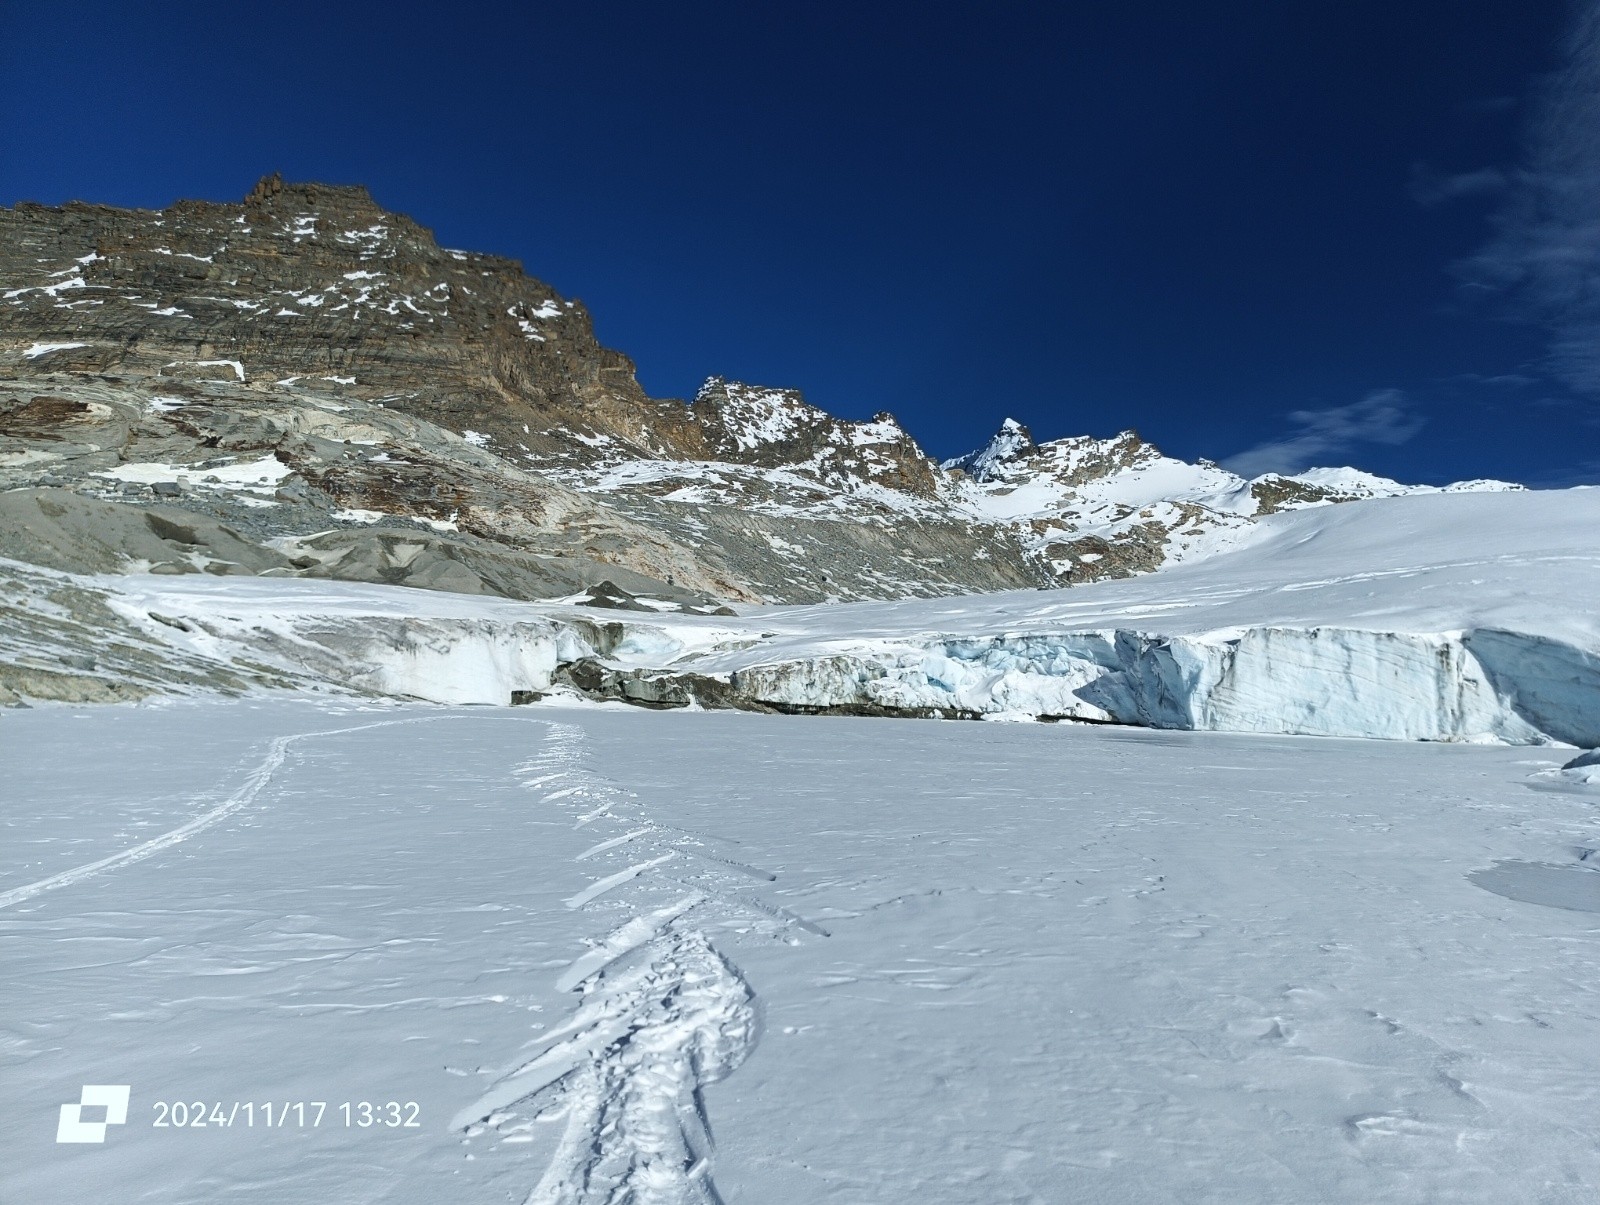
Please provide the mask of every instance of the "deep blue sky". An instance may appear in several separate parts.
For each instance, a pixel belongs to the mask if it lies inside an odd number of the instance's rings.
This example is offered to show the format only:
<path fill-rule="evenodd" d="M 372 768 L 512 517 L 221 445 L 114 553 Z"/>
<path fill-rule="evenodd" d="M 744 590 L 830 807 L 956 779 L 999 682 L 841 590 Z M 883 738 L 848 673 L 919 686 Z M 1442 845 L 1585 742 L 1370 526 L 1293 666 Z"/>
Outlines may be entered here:
<path fill-rule="evenodd" d="M 1595 150 L 1579 133 L 1587 75 L 1562 71 L 1562 40 L 1584 11 L 1557 0 L 1152 0 L 1139 4 L 547 4 L 0 2 L 0 198 L 160 206 L 182 197 L 239 199 L 261 174 L 369 185 L 377 200 L 434 228 L 443 244 L 505 254 L 592 310 L 601 339 L 633 355 L 651 393 L 686 397 L 708 373 L 802 388 L 812 402 L 852 418 L 890 409 L 937 455 L 961 453 L 1013 414 L 1043 437 L 1136 428 L 1175 455 L 1266 462 L 1348 463 L 1422 482 L 1492 474 L 1547 484 L 1600 478 L 1600 372 L 1585 374 L 1574 349 L 1600 280 L 1549 281 L 1527 266 L 1564 231 L 1600 254 L 1578 211 L 1553 236 L 1530 170 Z"/>

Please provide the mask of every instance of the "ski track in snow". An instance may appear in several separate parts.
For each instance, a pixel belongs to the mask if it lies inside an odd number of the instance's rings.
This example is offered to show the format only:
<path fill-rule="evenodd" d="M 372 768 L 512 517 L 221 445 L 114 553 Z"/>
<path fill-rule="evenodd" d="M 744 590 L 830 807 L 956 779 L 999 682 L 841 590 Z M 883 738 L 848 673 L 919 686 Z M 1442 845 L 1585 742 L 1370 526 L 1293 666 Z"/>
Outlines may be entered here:
<path fill-rule="evenodd" d="M 627 867 L 611 875 L 596 881 L 587 888 L 565 901 L 566 905 L 570 910 L 580 908 L 614 888 L 632 880 L 675 857 L 675 852 L 670 851 L 655 858 Z"/>
<path fill-rule="evenodd" d="M 98 875 L 142 860 L 191 838 L 250 805 L 281 769 L 292 746 L 308 739 L 346 734 L 381 727 L 456 718 L 451 716 L 430 716 L 397 720 L 387 720 L 340 728 L 279 736 L 269 742 L 266 753 L 249 773 L 244 783 L 221 803 L 172 830 L 115 854 L 0 893 L 0 908 L 10 907 L 51 890 L 69 886 Z"/>
<path fill-rule="evenodd" d="M 712 1144 L 701 1089 L 735 1071 L 755 1045 L 758 1027 L 752 990 L 692 918 L 725 920 L 740 913 L 770 936 L 782 937 L 798 929 L 825 937 L 827 931 L 792 912 L 736 890 L 740 883 L 776 881 L 774 873 L 705 851 L 706 837 L 643 817 L 631 795 L 586 768 L 585 733 L 577 726 L 540 720 L 549 730 L 544 754 L 515 768 L 523 787 L 568 783 L 541 798 L 572 813 L 575 828 L 608 823 L 621 830 L 574 857 L 583 862 L 613 851 L 631 856 L 628 866 L 599 878 L 565 902 L 573 910 L 618 902 L 613 893 L 632 884 L 677 888 L 679 898 L 655 907 L 624 903 L 633 913 L 572 962 L 557 979 L 556 989 L 584 993 L 570 1021 L 540 1036 L 543 1051 L 509 1070 L 451 1122 L 471 1138 L 492 1128 L 504 1142 L 524 1142 L 536 1119 L 566 1117 L 556 1154 L 527 1199 L 528 1205 L 592 1205 L 599 1202 L 630 1202 L 634 1205 L 716 1205 L 720 1201 L 710 1176 Z M 435 714 L 273 737 L 240 786 L 217 805 L 165 833 L 125 850 L 0 894 L 0 909 L 126 866 L 185 842 L 256 802 L 301 742 L 384 727 L 466 717 Z M 691 866 L 674 877 L 655 873 L 669 861 Z"/>
<path fill-rule="evenodd" d="M 502 1142 L 527 1143 L 536 1123 L 564 1118 L 563 1136 L 526 1205 L 593 1205 L 600 1202 L 630 1202 L 636 1205 L 713 1205 L 720 1201 L 710 1175 L 713 1145 L 702 1102 L 702 1089 L 733 1072 L 754 1047 L 758 1031 L 753 993 L 736 968 L 716 950 L 695 918 L 705 921 L 742 913 L 771 936 L 786 936 L 796 928 L 823 932 L 797 916 L 733 892 L 735 879 L 776 880 L 770 872 L 692 849 L 705 839 L 647 818 L 630 794 L 588 769 L 582 728 L 553 722 L 544 754 L 516 768 L 526 787 L 562 783 L 541 800 L 569 811 L 577 829 L 606 823 L 620 830 L 574 857 L 579 863 L 611 852 L 628 857 L 628 865 L 595 881 L 567 901 L 568 908 L 625 906 L 631 914 L 561 972 L 556 989 L 583 993 L 571 1020 L 539 1036 L 540 1052 L 511 1068 L 452 1120 L 471 1140 L 492 1131 Z M 704 862 L 683 878 L 658 873 L 667 862 L 689 863 L 688 854 Z M 644 897 L 660 887 L 677 888 L 677 896 L 664 904 Z"/>

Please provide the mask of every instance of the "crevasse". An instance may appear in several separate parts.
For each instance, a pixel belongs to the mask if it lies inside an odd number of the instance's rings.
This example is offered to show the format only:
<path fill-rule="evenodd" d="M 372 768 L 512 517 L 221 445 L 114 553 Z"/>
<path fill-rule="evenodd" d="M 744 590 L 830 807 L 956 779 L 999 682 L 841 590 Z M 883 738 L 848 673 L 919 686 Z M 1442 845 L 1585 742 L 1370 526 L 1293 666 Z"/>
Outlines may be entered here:
<path fill-rule="evenodd" d="M 453 704 L 507 704 L 515 691 L 549 691 L 562 665 L 600 660 L 622 672 L 672 683 L 674 702 L 784 710 L 869 709 L 891 714 L 942 714 L 1097 721 L 1161 728 L 1443 741 L 1565 742 L 1587 747 L 1600 746 L 1600 655 L 1552 638 L 1497 627 L 1424 634 L 1341 626 L 1261 625 L 1176 636 L 1121 628 L 958 637 L 927 635 L 854 642 L 786 658 L 755 637 L 738 654 L 738 669 L 714 662 L 719 649 L 689 647 L 663 624 L 629 621 L 600 626 L 547 613 L 519 619 L 315 614 L 225 617 L 213 612 L 182 637 L 158 624 L 161 636 L 212 656 L 248 651 L 313 679 L 360 691 Z M 654 705 L 676 705 L 660 692 L 603 696 L 656 699 Z"/>
<path fill-rule="evenodd" d="M 1070 718 L 1164 728 L 1449 741 L 1498 740 L 1522 743 L 1553 739 L 1584 745 L 1600 744 L 1600 658 L 1555 641 L 1507 631 L 1414 634 L 1335 627 L 1265 627 L 1195 636 L 1161 636 L 1124 630 L 949 640 L 754 666 L 730 676 L 737 694 L 756 702 L 804 708 L 874 705 L 887 709 L 940 708 L 975 714 Z"/>

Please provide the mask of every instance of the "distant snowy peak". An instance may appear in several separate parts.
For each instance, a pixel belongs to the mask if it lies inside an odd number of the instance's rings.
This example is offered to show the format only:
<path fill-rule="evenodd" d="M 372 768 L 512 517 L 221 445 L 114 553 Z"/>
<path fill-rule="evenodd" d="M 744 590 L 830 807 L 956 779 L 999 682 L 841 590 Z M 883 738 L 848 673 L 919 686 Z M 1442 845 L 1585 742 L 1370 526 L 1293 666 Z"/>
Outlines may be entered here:
<path fill-rule="evenodd" d="M 941 468 L 962 470 L 979 483 L 999 478 L 1007 467 L 1037 447 L 1028 428 L 1013 418 L 1007 417 L 998 431 L 983 448 L 964 456 L 944 461 Z"/>
<path fill-rule="evenodd" d="M 1502 481 L 1473 481 L 1444 486 L 1411 486 L 1350 468 L 1317 468 L 1293 475 L 1267 474 L 1248 481 L 1210 461 L 1188 462 L 1165 455 L 1130 429 L 1110 438 L 1072 437 L 1035 443 L 1025 425 L 1009 418 L 982 449 L 944 464 L 965 474 L 960 487 L 975 518 L 1011 525 L 1026 548 L 1060 580 L 1079 582 L 1151 571 L 1165 564 L 1209 556 L 1232 545 L 1257 518 L 1283 511 L 1366 499 L 1428 493 L 1502 491 L 1522 488 Z"/>
<path fill-rule="evenodd" d="M 1270 476 L 1256 479 L 1262 481 L 1275 479 L 1299 482 L 1337 496 L 1337 500 L 1400 496 L 1425 493 L 1471 493 L 1521 491 L 1527 487 L 1519 484 L 1492 479 L 1475 479 L 1448 484 L 1444 486 L 1410 485 L 1348 467 L 1307 469 L 1287 477 Z"/>
<path fill-rule="evenodd" d="M 1015 518 L 1025 497 L 1041 503 L 1039 513 L 1059 508 L 1070 494 L 1077 495 L 1087 486 L 1119 496 L 1118 501 L 1141 507 L 1160 501 L 1194 502 L 1236 513 L 1253 514 L 1360 499 L 1428 493 L 1498 492 L 1524 489 L 1518 484 L 1488 479 L 1464 481 L 1443 486 L 1409 485 L 1350 467 L 1311 468 L 1294 474 L 1267 474 L 1248 480 L 1203 459 L 1192 463 L 1165 455 L 1131 429 L 1105 439 L 1089 436 L 1067 437 L 1036 444 L 1027 426 L 1008 417 L 983 449 L 943 462 L 943 468 L 961 470 L 992 499 L 1024 496 L 999 508 Z"/>
<path fill-rule="evenodd" d="M 806 402 L 800 390 L 747 384 L 712 375 L 697 391 L 692 408 L 695 417 L 707 428 L 717 428 L 737 452 L 750 452 L 764 447 L 817 437 L 858 446 L 877 444 L 908 443 L 915 446 L 915 441 L 889 413 L 879 413 L 868 423 L 840 419 Z"/>
<path fill-rule="evenodd" d="M 806 402 L 799 390 L 752 385 L 712 376 L 700 388 L 689 411 L 702 435 L 708 459 L 771 468 L 802 468 L 822 478 L 852 478 L 931 498 L 938 486 L 933 462 L 890 413 L 879 413 L 866 423 L 840 419 Z"/>
<path fill-rule="evenodd" d="M 694 416 L 707 428 L 717 428 L 736 453 L 751 452 L 768 445 L 789 442 L 805 431 L 821 426 L 830 421 L 826 414 L 805 402 L 799 391 L 747 385 L 712 375 L 697 391 L 693 405 Z"/>
<path fill-rule="evenodd" d="M 1036 444 L 1028 427 L 1008 417 L 983 449 L 943 463 L 945 469 L 959 469 L 980 485 L 1017 487 L 1045 482 L 1064 487 L 1078 486 L 1118 473 L 1168 459 L 1131 429 L 1106 440 L 1089 436 L 1063 438 Z"/>

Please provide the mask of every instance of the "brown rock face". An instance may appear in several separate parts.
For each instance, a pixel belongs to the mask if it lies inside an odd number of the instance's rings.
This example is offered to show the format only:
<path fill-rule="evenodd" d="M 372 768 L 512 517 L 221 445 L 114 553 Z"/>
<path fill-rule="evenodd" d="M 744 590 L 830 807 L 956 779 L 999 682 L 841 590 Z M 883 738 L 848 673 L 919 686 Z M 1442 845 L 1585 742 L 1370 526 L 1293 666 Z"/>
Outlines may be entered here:
<path fill-rule="evenodd" d="M 795 600 L 1002 588 L 1036 583 L 1039 572 L 1004 528 L 977 524 L 951 505 L 945 474 L 889 416 L 852 424 L 807 405 L 798 393 L 711 380 L 692 404 L 645 395 L 626 356 L 598 344 L 587 312 L 503 258 L 441 248 L 427 229 L 376 204 L 363 188 L 287 183 L 271 175 L 238 204 L 182 202 L 157 212 L 80 204 L 0 208 L 0 486 L 55 485 L 137 506 L 155 492 L 270 540 L 311 534 L 332 524 L 411 524 L 543 555 L 585 558 L 725 598 Z M 202 488 L 206 480 L 264 455 L 289 473 L 269 503 Z M 178 481 L 153 481 L 151 465 L 178 466 Z"/>
<path fill-rule="evenodd" d="M 159 213 L 74 204 L 58 210 L 25 204 L 0 212 L 0 257 L 5 335 L 36 344 L 83 344 L 48 352 L 50 369 L 76 368 L 123 375 L 278 382 L 288 379 L 330 384 L 455 429 L 482 431 L 504 448 L 568 454 L 583 446 L 561 427 L 570 422 L 622 438 L 646 451 L 659 441 L 652 428 L 683 426 L 682 406 L 650 401 L 638 386 L 628 357 L 598 345 L 587 313 L 503 258 L 440 249 L 430 232 L 405 217 L 382 210 L 362 188 L 288 184 L 269 176 L 240 205 L 181 202 Z"/>
<path fill-rule="evenodd" d="M 598 459 L 596 436 L 609 439 L 611 455 L 778 465 L 817 462 L 823 472 L 864 474 L 894 488 L 931 496 L 938 468 L 887 414 L 868 424 L 844 422 L 806 404 L 796 391 L 751 388 L 713 378 L 691 405 L 646 396 L 629 357 L 597 343 L 588 313 L 505 258 L 441 249 L 428 230 L 375 204 L 364 188 L 289 183 L 270 175 L 238 205 L 183 201 L 159 213 L 74 204 L 58 210 L 25 204 L 0 212 L 0 281 L 4 281 L 4 333 L 34 345 L 57 344 L 47 367 L 183 380 L 230 380 L 267 384 L 304 381 L 398 409 L 458 432 L 475 432 L 481 446 L 526 465 L 587 463 Z"/>
<path fill-rule="evenodd" d="M 1324 487 L 1279 476 L 1267 476 L 1251 482 L 1251 493 L 1258 503 L 1258 514 L 1265 515 L 1325 501 L 1337 501 L 1346 500 L 1338 492 Z"/>

